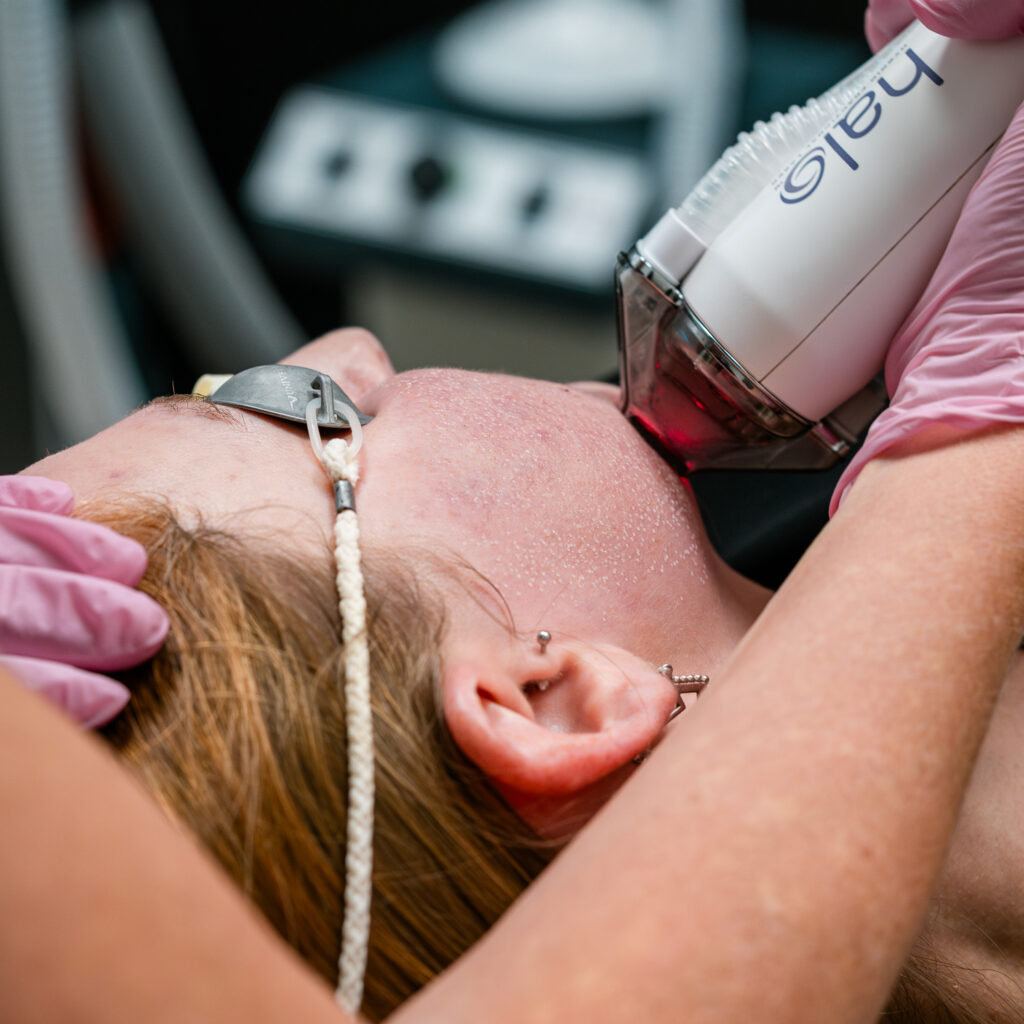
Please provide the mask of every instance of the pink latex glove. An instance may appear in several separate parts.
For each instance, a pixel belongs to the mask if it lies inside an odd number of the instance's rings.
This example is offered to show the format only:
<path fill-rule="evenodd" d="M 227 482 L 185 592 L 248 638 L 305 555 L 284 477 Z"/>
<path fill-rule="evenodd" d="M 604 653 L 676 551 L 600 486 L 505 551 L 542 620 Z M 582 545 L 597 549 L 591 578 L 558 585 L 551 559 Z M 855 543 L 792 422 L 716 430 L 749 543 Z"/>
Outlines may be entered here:
<path fill-rule="evenodd" d="M 1024 109 L 1020 108 L 969 197 L 947 248 L 927 288 L 893 340 L 887 355 L 885 373 L 891 404 L 873 423 L 864 443 L 838 482 L 829 510 L 832 515 L 864 465 L 890 447 L 931 425 L 945 424 L 969 431 L 1000 423 L 1024 423 Z M 1024 27 L 1024 0 L 873 0 L 866 19 L 873 46 L 884 42 L 915 14 L 936 30 L 982 38 L 1019 33 Z"/>
<path fill-rule="evenodd" d="M 85 727 L 95 727 L 115 716 L 129 700 L 128 689 L 98 672 L 127 668 L 148 659 L 162 645 L 169 625 L 166 615 L 153 600 L 134 589 L 146 569 L 146 553 L 140 545 L 103 526 L 68 517 L 74 500 L 68 485 L 39 477 L 0 475 L 0 652 L 0 662 L 29 686 L 47 696 Z"/>
<path fill-rule="evenodd" d="M 870 0 L 865 17 L 865 34 L 872 49 L 877 51 L 916 18 L 933 31 L 950 37 L 981 40 L 1006 38 L 1013 35 L 1024 33 L 1024 2 L 1020 0 Z"/>

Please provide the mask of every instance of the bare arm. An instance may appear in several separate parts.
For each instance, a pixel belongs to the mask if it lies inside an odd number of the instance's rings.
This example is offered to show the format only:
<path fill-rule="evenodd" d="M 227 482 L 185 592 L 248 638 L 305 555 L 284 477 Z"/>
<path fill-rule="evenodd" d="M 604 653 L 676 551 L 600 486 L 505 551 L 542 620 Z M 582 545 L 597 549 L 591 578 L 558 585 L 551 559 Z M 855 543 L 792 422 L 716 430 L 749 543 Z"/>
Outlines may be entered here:
<path fill-rule="evenodd" d="M 947 841 L 991 704 L 1024 620 L 1023 430 L 1008 428 L 871 467 L 696 711 L 479 946 L 396 1015 L 401 1021 L 822 1021 L 872 1021 L 911 942 Z M 0 976 L 6 1020 L 345 1020 L 324 987 L 269 933 L 192 843 L 169 826 L 104 753 L 6 680 L 0 680 Z"/>
<path fill-rule="evenodd" d="M 482 944 L 397 1016 L 404 1020 L 527 1020 L 767 1022 L 874 1022 L 922 917 L 991 707 L 1024 622 L 1024 432 L 1012 427 L 868 467 L 843 509 L 801 563 L 697 709 Z M 522 981 L 498 1002 L 490 997 L 509 976 Z"/>
<path fill-rule="evenodd" d="M 330 993 L 242 899 L 192 839 L 176 830 L 102 747 L 0 669 L 0 1018 L 7 1024 L 50 1022 L 205 1022 L 336 1021 L 340 1018 Z"/>

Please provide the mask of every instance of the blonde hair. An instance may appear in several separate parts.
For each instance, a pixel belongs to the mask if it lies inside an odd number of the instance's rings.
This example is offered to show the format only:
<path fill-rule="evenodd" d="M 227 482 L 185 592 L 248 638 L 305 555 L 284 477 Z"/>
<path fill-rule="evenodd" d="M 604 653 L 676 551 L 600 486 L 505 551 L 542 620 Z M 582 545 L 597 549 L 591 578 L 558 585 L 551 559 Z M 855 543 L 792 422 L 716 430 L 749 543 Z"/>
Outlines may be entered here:
<path fill-rule="evenodd" d="M 881 1019 L 881 1024 L 1024 1024 L 1024 1009 L 1021 1002 L 1021 991 L 1011 974 L 987 968 L 973 967 L 955 961 L 937 951 L 926 934 L 918 942 L 913 952 L 903 967 Z"/>
<path fill-rule="evenodd" d="M 207 525 L 185 529 L 165 505 L 87 507 L 79 513 L 140 541 L 150 556 L 142 588 L 165 607 L 172 623 L 167 643 L 151 662 L 123 677 L 134 693 L 127 710 L 104 730 L 105 737 L 170 816 L 194 832 L 276 929 L 333 987 L 336 977 L 344 878 L 347 779 L 342 645 L 329 551 L 316 566 Z M 553 848 L 536 837 L 494 792 L 480 771 L 463 758 L 446 731 L 439 707 L 439 651 L 444 622 L 442 603 L 399 555 L 365 551 L 377 784 L 371 941 L 363 1011 L 370 1019 L 381 1019 L 454 960 L 485 932 L 553 856 Z"/>
<path fill-rule="evenodd" d="M 149 567 L 140 587 L 161 603 L 172 621 L 167 644 L 150 663 L 122 676 L 134 693 L 127 710 L 104 730 L 104 736 L 169 815 L 194 833 L 286 941 L 331 985 L 335 985 L 343 900 L 347 785 L 342 643 L 330 554 L 325 546 L 321 565 L 312 566 L 285 553 L 201 524 L 187 530 L 165 504 L 84 507 L 76 513 L 139 540 L 149 553 Z M 380 1021 L 480 938 L 556 853 L 555 845 L 540 841 L 498 797 L 480 771 L 462 756 L 447 733 L 439 706 L 439 651 L 444 621 L 443 604 L 413 569 L 412 558 L 364 550 L 376 749 L 377 794 L 371 943 L 362 1013 Z M 903 971 L 881 1021 L 894 1023 L 1024 1021 L 1016 1000 L 998 996 L 981 976 L 918 947 Z"/>

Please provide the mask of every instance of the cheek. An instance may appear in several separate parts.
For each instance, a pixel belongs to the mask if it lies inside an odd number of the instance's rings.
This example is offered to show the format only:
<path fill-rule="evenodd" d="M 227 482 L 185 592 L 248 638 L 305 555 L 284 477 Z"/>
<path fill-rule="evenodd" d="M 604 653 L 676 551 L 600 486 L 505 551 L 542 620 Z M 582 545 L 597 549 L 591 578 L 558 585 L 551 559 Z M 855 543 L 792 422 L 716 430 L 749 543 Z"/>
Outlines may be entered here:
<path fill-rule="evenodd" d="M 423 406 L 422 374 L 416 392 L 410 387 L 402 421 L 383 432 L 391 440 L 401 437 L 384 459 L 381 444 L 369 446 L 366 487 L 397 521 L 398 536 L 435 536 L 497 584 L 509 600 L 572 595 L 609 622 L 638 600 L 666 600 L 683 583 L 706 582 L 693 574 L 704 574 L 696 511 L 685 487 L 611 406 L 556 386 L 519 388 L 505 381 L 499 393 L 486 379 L 460 378 L 450 394 L 430 392 L 431 404 Z M 419 431 L 408 429 L 411 408 L 419 413 Z"/>

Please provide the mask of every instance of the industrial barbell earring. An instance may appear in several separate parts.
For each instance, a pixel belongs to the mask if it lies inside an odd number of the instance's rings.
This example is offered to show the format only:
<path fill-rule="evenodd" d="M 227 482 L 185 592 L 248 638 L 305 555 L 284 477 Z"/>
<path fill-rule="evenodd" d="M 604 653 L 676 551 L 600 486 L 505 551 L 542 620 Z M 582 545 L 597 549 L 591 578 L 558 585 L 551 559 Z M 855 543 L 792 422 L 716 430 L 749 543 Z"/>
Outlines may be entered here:
<path fill-rule="evenodd" d="M 711 680 L 707 674 L 697 674 L 675 675 L 671 664 L 662 664 L 657 671 L 671 682 L 676 691 L 677 703 L 670 715 L 668 721 L 671 721 L 686 709 L 681 695 L 691 693 L 696 694 L 698 698 Z"/>
<path fill-rule="evenodd" d="M 675 675 L 671 664 L 664 664 L 656 670 L 671 682 L 676 692 L 676 704 L 666 721 L 670 722 L 687 708 L 683 700 L 683 694 L 694 693 L 698 699 L 711 680 L 707 674 L 695 674 Z M 650 753 L 653 748 L 649 747 L 632 759 L 634 764 L 641 764 Z"/>

